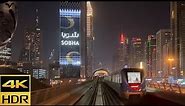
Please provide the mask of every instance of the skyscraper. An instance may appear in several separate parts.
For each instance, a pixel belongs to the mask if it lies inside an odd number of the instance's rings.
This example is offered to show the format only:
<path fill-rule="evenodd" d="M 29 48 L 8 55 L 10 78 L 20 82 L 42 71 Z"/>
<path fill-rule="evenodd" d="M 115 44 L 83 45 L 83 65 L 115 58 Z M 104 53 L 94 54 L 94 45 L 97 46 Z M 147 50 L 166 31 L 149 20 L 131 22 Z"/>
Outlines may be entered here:
<path fill-rule="evenodd" d="M 172 32 L 171 47 L 172 47 L 171 50 L 171 57 L 174 58 L 173 66 L 174 68 L 172 69 L 174 69 L 172 74 L 178 77 L 178 76 L 183 75 L 185 74 L 185 2 L 183 1 L 179 1 L 175 2 L 171 2 L 170 8 L 171 18 L 171 28 Z"/>
<path fill-rule="evenodd" d="M 143 45 L 142 41 L 140 37 L 133 37 L 131 41 L 131 49 L 130 47 L 131 52 L 129 53 L 130 55 L 130 63 L 131 67 L 139 67 L 139 64 L 141 61 L 142 63 L 144 58 L 143 55 L 144 52 Z"/>
<path fill-rule="evenodd" d="M 122 68 L 124 67 L 128 67 L 129 62 L 128 61 L 129 56 L 128 55 L 128 40 L 127 36 L 122 33 L 120 36 L 120 49 L 119 47 L 120 51 L 119 54 L 120 52 L 120 63 L 122 64 L 120 64 Z"/>
<path fill-rule="evenodd" d="M 38 9 L 36 9 L 36 11 L 35 24 L 31 27 L 27 28 L 25 32 L 23 46 L 19 60 L 19 66 L 17 67 L 23 67 L 22 71 L 28 73 L 33 74 L 33 70 L 38 69 L 40 69 L 42 67 L 41 54 L 41 32 L 39 26 L 39 20 L 38 13 Z"/>
<path fill-rule="evenodd" d="M 93 33 L 93 10 L 91 6 L 91 4 L 88 0 L 86 3 L 86 8 L 87 6 L 86 11 L 87 9 L 86 13 L 87 11 L 86 16 L 86 35 L 87 43 L 86 41 L 87 45 L 87 75 L 90 76 L 91 76 L 93 72 L 91 71 L 93 71 L 94 59 L 94 49 L 93 51 L 94 47 L 94 43 L 95 37 Z"/>
<path fill-rule="evenodd" d="M 41 56 L 41 34 L 39 26 L 38 17 L 38 15 L 36 15 L 35 24 L 33 27 L 29 28 L 27 28 L 25 33 L 23 47 L 22 53 L 20 57 L 21 62 L 22 61 L 27 61 L 28 63 L 28 61 L 33 63 L 33 65 L 38 65 L 40 64 Z M 36 14 L 38 14 L 38 9 L 36 9 Z"/>
<path fill-rule="evenodd" d="M 61 31 L 59 38 L 60 45 L 59 48 L 59 62 L 61 69 L 61 77 L 64 78 L 79 78 L 81 74 L 82 75 L 86 75 L 86 58 L 87 54 L 86 49 L 86 39 L 85 34 L 86 30 L 86 23 L 85 25 L 86 17 L 85 13 L 86 6 L 84 2 L 63 1 L 62 1 L 61 4 L 61 6 L 59 10 L 60 20 L 60 33 Z"/>
<path fill-rule="evenodd" d="M 148 35 L 148 38 L 146 43 L 145 44 L 146 51 L 145 49 L 146 53 L 146 57 L 145 55 L 146 58 L 147 70 L 147 76 L 150 77 L 155 77 L 157 73 L 156 70 L 156 37 L 153 35 Z"/>
<path fill-rule="evenodd" d="M 125 67 L 128 67 L 129 64 L 128 59 L 129 58 L 128 53 L 128 38 L 122 33 L 120 36 L 119 42 L 120 44 L 115 53 L 113 57 L 113 63 L 112 70 L 114 71 L 118 71 Z"/>
<path fill-rule="evenodd" d="M 163 29 L 159 30 L 156 34 L 156 70 L 159 71 L 160 71 L 161 75 L 166 76 L 167 76 L 167 72 L 168 70 L 165 65 L 166 64 L 168 64 L 169 52 L 169 46 L 166 45 L 170 42 L 171 34 L 171 30 L 169 29 Z"/>

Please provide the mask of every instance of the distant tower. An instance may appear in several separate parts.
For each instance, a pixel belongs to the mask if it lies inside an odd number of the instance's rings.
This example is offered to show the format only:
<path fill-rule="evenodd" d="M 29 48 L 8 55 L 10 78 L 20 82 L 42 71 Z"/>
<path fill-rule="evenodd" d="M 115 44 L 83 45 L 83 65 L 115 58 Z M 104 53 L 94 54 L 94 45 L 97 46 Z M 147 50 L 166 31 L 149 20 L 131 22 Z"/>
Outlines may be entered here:
<path fill-rule="evenodd" d="M 118 71 L 125 67 L 128 67 L 129 63 L 128 62 L 128 38 L 122 33 L 120 36 L 119 42 L 120 44 L 115 53 L 113 57 L 113 63 L 112 70 L 114 71 Z"/>
<path fill-rule="evenodd" d="M 129 65 L 128 60 L 128 38 L 126 37 L 127 36 L 122 33 L 120 36 L 120 48 L 119 46 L 120 52 L 120 66 L 121 68 L 128 67 L 128 63 Z"/>
<path fill-rule="evenodd" d="M 91 76 L 93 71 L 94 57 L 94 43 L 95 37 L 93 33 L 93 9 L 92 9 L 90 1 L 87 1 L 86 4 L 87 8 L 85 9 L 87 10 L 86 17 L 86 35 L 87 43 L 86 41 L 87 45 L 86 43 L 87 47 L 87 75 L 90 76 Z"/>
<path fill-rule="evenodd" d="M 36 17 L 35 21 L 36 21 L 35 27 L 33 32 L 34 32 L 33 49 L 32 47 L 33 50 L 32 50 L 34 54 L 33 60 L 36 65 L 41 65 L 41 32 L 39 26 L 39 20 L 38 13 L 38 9 L 36 9 Z"/>
<path fill-rule="evenodd" d="M 35 13 L 36 11 L 35 24 L 34 23 L 33 27 L 27 28 L 25 33 L 24 38 L 23 48 L 21 52 L 20 59 L 19 57 L 19 62 L 22 63 L 23 69 L 25 65 L 26 64 L 31 67 L 28 68 L 30 69 L 26 69 L 26 73 L 31 73 L 32 75 L 32 69 L 39 68 L 41 68 L 42 63 L 41 60 L 41 34 L 39 26 L 39 20 L 38 13 L 38 9 L 36 9 Z M 24 68 L 23 71 L 24 73 Z"/>
<path fill-rule="evenodd" d="M 143 47 L 143 43 L 141 38 L 139 37 L 132 37 L 131 44 L 131 49 L 130 56 L 131 60 L 130 58 L 131 62 L 131 66 L 134 67 L 138 67 L 140 62 L 143 62 L 143 58 L 144 60 L 143 55 L 144 52 Z"/>
<path fill-rule="evenodd" d="M 25 35 L 24 38 L 24 45 L 23 49 L 22 53 L 23 52 L 20 58 L 21 61 L 24 61 L 29 62 L 27 61 L 34 63 L 35 65 L 40 63 L 40 59 L 41 47 L 41 35 L 39 26 L 38 15 L 38 9 L 36 9 L 36 15 L 37 13 L 35 20 L 35 24 L 32 28 L 26 29 Z"/>

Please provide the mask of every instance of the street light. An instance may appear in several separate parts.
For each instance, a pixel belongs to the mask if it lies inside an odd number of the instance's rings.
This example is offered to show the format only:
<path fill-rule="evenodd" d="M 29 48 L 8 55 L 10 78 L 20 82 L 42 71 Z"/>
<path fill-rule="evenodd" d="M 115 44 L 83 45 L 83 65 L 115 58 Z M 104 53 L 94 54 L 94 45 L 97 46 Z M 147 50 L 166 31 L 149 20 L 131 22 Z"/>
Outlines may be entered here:
<path fill-rule="evenodd" d="M 140 62 L 140 67 L 138 68 L 143 69 L 143 62 Z"/>
<path fill-rule="evenodd" d="M 171 62 L 175 60 L 172 58 L 168 58 L 168 62 L 169 61 Z"/>
<path fill-rule="evenodd" d="M 172 69 L 172 63 L 174 60 L 174 58 L 168 58 L 168 60 L 170 64 L 169 68 L 171 68 L 167 71 L 169 71 L 168 74 L 169 76 L 169 72 L 172 73 L 171 67 Z"/>

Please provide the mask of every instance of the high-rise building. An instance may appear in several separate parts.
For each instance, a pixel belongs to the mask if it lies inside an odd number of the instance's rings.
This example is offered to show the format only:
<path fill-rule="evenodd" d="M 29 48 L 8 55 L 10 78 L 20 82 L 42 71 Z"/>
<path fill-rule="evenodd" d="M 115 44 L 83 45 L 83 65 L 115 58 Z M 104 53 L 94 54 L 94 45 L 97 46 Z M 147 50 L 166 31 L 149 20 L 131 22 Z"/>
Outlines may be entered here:
<path fill-rule="evenodd" d="M 173 68 L 174 70 L 172 72 L 173 75 L 178 77 L 182 75 L 185 75 L 185 2 L 183 1 L 175 1 L 177 2 L 173 1 L 175 2 L 171 2 L 170 8 L 171 18 L 171 23 L 172 37 L 171 48 L 172 46 L 171 51 L 171 58 L 175 59 L 174 60 L 172 64 L 173 64 Z"/>
<path fill-rule="evenodd" d="M 91 76 L 93 72 L 94 60 L 94 42 L 95 38 L 93 32 L 93 10 L 90 2 L 89 1 L 85 2 L 81 1 L 82 2 L 68 1 L 63 1 L 62 0 L 60 10 L 59 8 L 60 14 L 60 22 L 61 22 L 60 26 L 61 36 L 60 34 L 59 59 L 59 63 L 61 67 L 61 74 L 63 78 L 68 77 L 84 77 Z"/>
<path fill-rule="evenodd" d="M 32 28 L 26 29 L 26 32 L 25 33 L 23 46 L 22 53 L 20 57 L 20 61 L 27 62 L 32 62 L 33 65 L 40 65 L 41 57 L 41 34 L 39 26 L 38 17 L 38 15 L 36 15 L 36 20 L 35 18 L 36 23 L 35 24 Z M 36 14 L 38 14 L 38 9 L 36 9 Z"/>
<path fill-rule="evenodd" d="M 140 37 L 133 37 L 131 41 L 131 42 L 130 46 L 131 45 L 129 56 L 130 54 L 130 66 L 133 67 L 139 67 L 140 62 L 143 62 L 144 60 L 143 54 L 144 52 L 143 45 L 142 41 Z"/>
<path fill-rule="evenodd" d="M 64 78 L 79 78 L 81 75 L 84 76 L 87 74 L 86 71 L 86 58 L 87 54 L 86 49 L 86 36 L 85 38 L 86 26 L 85 22 L 86 20 L 86 16 L 85 11 L 86 7 L 85 2 L 64 1 L 63 1 L 61 2 L 61 6 L 59 10 L 60 20 L 60 35 L 59 40 L 60 44 L 59 49 L 59 61 L 61 73 L 61 77 Z"/>
<path fill-rule="evenodd" d="M 38 69 L 40 72 L 41 67 L 42 69 L 41 53 L 41 31 L 39 27 L 39 20 L 38 13 L 38 9 L 36 9 L 36 11 L 35 24 L 31 27 L 27 28 L 25 32 L 23 46 L 19 60 L 18 65 L 18 69 L 23 72 L 32 74 L 33 76 L 33 71 Z M 34 76 L 36 76 L 35 74 L 34 72 Z M 41 70 L 41 72 L 42 71 L 44 70 Z M 38 73 L 40 73 L 39 71 Z"/>
<path fill-rule="evenodd" d="M 162 46 L 163 50 L 162 48 L 163 52 L 162 50 L 163 59 L 164 59 L 162 64 L 163 68 L 162 66 L 163 71 L 162 69 L 163 72 L 161 74 L 162 77 L 168 77 L 170 74 L 170 67 L 169 60 L 168 60 L 170 57 L 170 50 L 171 44 L 170 46 L 171 42 L 167 42 Z"/>
<path fill-rule="evenodd" d="M 120 43 L 119 41 L 120 44 L 117 50 L 116 51 L 114 56 L 113 57 L 113 63 L 112 70 L 114 71 L 118 71 L 125 67 L 130 67 L 128 66 L 129 64 L 128 59 L 129 61 L 128 50 L 128 38 L 122 33 L 120 36 Z"/>
<path fill-rule="evenodd" d="M 147 70 L 147 76 L 150 77 L 155 77 L 157 73 L 156 70 L 156 37 L 153 35 L 149 35 L 146 44 L 145 42 L 145 46 L 146 50 L 145 49 L 146 53 L 146 57 L 145 55 L 146 58 Z"/>
<path fill-rule="evenodd" d="M 86 41 L 87 45 L 87 76 L 91 76 L 93 72 L 94 60 L 94 43 L 95 37 L 93 33 L 93 10 L 91 6 L 91 4 L 88 0 L 86 3 L 86 11 L 87 9 L 86 18 L 86 37 L 87 43 Z"/>
<path fill-rule="evenodd" d="M 122 33 L 120 36 L 120 46 L 118 50 L 119 52 L 118 53 L 120 57 L 119 59 L 120 63 L 120 68 L 127 67 L 128 67 L 129 62 L 127 61 L 129 60 L 128 57 L 129 59 L 128 52 L 128 38 L 126 37 L 127 36 Z"/>
<path fill-rule="evenodd" d="M 169 47 L 168 45 L 170 41 L 171 35 L 171 30 L 169 29 L 163 29 L 159 30 L 156 34 L 156 68 L 157 72 L 159 72 L 161 76 L 162 78 L 162 76 L 164 77 L 168 75 L 167 72 L 168 74 L 168 69 L 166 68 L 166 64 L 168 64 L 169 52 Z M 158 75 L 160 78 L 159 74 Z"/>

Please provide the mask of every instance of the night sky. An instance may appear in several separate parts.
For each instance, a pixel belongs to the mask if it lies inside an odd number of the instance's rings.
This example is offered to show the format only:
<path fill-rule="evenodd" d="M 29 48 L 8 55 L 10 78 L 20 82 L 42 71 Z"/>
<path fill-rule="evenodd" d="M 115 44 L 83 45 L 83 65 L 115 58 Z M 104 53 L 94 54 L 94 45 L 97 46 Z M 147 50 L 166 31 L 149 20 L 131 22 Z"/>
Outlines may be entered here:
<path fill-rule="evenodd" d="M 135 36 L 139 36 L 145 38 L 149 34 L 155 34 L 160 29 L 170 28 L 170 3 L 168 2 L 120 2 L 122 1 L 116 2 L 96 2 L 92 2 L 92 6 L 94 14 L 94 24 L 95 46 L 95 56 L 96 68 L 99 61 L 102 63 L 104 68 L 111 69 L 112 65 L 112 57 L 117 48 L 119 44 L 119 36 L 122 31 L 127 37 Z M 34 9 L 39 8 L 39 16 L 41 32 L 43 36 L 43 53 L 42 57 L 46 62 L 52 49 L 58 50 L 58 46 L 59 42 L 58 43 L 59 29 L 59 16 L 58 11 L 59 5 L 59 1 L 52 2 L 46 1 L 48 2 L 18 2 L 18 23 L 15 35 L 12 40 L 13 48 L 13 60 L 17 62 L 18 56 L 19 58 L 21 47 L 22 49 L 23 41 L 22 43 L 24 32 L 24 27 L 32 25 L 34 21 L 35 13 Z M 55 56 L 57 57 L 58 53 L 56 51 Z"/>

